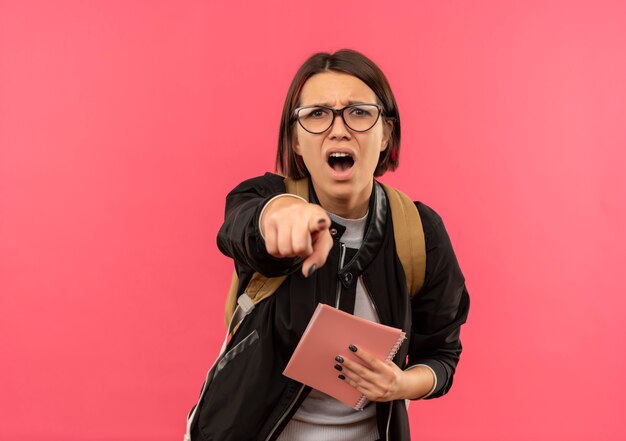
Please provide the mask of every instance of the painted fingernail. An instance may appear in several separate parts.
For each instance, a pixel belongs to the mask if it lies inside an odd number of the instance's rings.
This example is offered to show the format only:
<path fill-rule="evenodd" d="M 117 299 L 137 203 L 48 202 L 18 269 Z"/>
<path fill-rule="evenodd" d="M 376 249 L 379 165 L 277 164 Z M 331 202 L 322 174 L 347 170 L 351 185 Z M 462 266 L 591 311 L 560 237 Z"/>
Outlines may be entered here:
<path fill-rule="evenodd" d="M 357 347 L 352 344 L 350 344 L 349 347 L 350 351 L 355 352 L 357 352 Z"/>
<path fill-rule="evenodd" d="M 339 377 L 338 378 L 342 380 L 345 380 L 345 376 L 341 374 L 337 376 Z"/>
<path fill-rule="evenodd" d="M 309 268 L 308 272 L 307 277 L 310 277 L 316 270 L 317 269 L 316 264 L 314 264 Z"/>
<path fill-rule="evenodd" d="M 318 220 L 318 224 L 321 225 L 325 224 L 326 223 L 326 219 L 325 218 L 321 218 Z"/>
<path fill-rule="evenodd" d="M 337 362 L 341 363 L 345 362 L 344 361 L 343 357 L 339 356 L 336 356 L 335 359 Z"/>
<path fill-rule="evenodd" d="M 343 370 L 343 367 L 340 365 L 336 364 L 334 367 L 336 370 L 341 371 Z"/>

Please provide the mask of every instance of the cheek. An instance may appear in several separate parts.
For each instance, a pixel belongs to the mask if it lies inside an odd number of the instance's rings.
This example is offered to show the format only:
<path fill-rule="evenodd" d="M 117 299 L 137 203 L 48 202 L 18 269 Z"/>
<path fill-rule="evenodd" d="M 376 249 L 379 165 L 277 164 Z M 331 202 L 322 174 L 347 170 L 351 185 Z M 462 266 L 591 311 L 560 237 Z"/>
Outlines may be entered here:
<path fill-rule="evenodd" d="M 304 158 L 309 158 L 317 156 L 321 148 L 321 142 L 319 138 L 306 132 L 303 134 L 299 133 L 297 138 L 298 142 L 294 144 L 294 151 L 298 154 Z"/>
<path fill-rule="evenodd" d="M 384 150 L 384 141 L 382 133 L 375 133 L 367 140 L 368 146 L 368 152 L 370 156 L 374 156 L 378 157 L 381 151 Z"/>
<path fill-rule="evenodd" d="M 313 147 L 313 139 L 311 139 L 311 135 L 298 126 L 295 131 L 293 144 L 295 153 L 301 156 L 305 157 L 309 155 Z"/>

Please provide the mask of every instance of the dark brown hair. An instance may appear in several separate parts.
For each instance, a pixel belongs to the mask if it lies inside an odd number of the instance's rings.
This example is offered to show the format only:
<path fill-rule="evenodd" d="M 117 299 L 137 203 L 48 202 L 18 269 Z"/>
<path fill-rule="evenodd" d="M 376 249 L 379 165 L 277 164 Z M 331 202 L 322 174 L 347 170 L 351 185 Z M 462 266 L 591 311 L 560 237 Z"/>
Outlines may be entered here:
<path fill-rule="evenodd" d="M 293 151 L 293 141 L 294 131 L 292 125 L 295 121 L 294 112 L 299 105 L 300 92 L 305 82 L 312 76 L 319 73 L 331 71 L 345 73 L 355 76 L 365 83 L 375 94 L 383 110 L 382 116 L 385 120 L 394 122 L 389 145 L 381 154 L 373 176 L 381 176 L 388 170 L 395 170 L 399 164 L 400 138 L 401 134 L 399 113 L 396 102 L 388 82 L 382 71 L 369 59 L 360 53 L 349 49 L 342 49 L 332 54 L 323 52 L 314 54 L 304 62 L 297 72 L 289 88 L 283 109 L 280 127 L 276 160 L 276 170 L 290 177 L 297 179 L 310 175 L 301 157 Z"/>

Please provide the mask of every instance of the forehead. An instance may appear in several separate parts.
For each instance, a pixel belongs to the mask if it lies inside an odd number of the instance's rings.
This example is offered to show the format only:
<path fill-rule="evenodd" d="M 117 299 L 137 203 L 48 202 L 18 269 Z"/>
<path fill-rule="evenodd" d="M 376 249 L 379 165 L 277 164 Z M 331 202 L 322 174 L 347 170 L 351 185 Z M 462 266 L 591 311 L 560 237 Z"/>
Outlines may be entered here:
<path fill-rule="evenodd" d="M 372 89 L 368 86 L 360 79 L 352 75 L 344 73 L 330 71 L 316 74 L 312 76 L 306 81 L 301 90 L 299 102 L 301 106 L 317 104 L 322 104 L 332 106 L 347 105 L 351 102 L 360 102 L 377 103 L 376 96 Z"/>

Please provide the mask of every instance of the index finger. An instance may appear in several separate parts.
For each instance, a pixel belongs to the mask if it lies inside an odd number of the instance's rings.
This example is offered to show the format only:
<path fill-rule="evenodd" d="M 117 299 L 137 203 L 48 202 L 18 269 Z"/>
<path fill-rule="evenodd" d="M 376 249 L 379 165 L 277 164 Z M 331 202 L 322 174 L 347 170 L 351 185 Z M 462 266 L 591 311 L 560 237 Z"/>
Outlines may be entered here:
<path fill-rule="evenodd" d="M 329 228 L 331 224 L 330 218 L 324 209 L 314 204 L 310 205 L 313 209 L 310 215 L 308 226 L 310 232 L 321 231 L 321 230 Z"/>
<path fill-rule="evenodd" d="M 359 358 L 368 369 L 374 370 L 379 364 L 383 362 L 371 353 L 361 348 L 359 348 L 355 351 L 350 348 L 351 352 L 355 354 Z M 343 363 L 350 369 L 354 369 L 356 364 L 360 364 L 347 359 Z M 355 348 L 357 346 L 349 345 Z"/>

